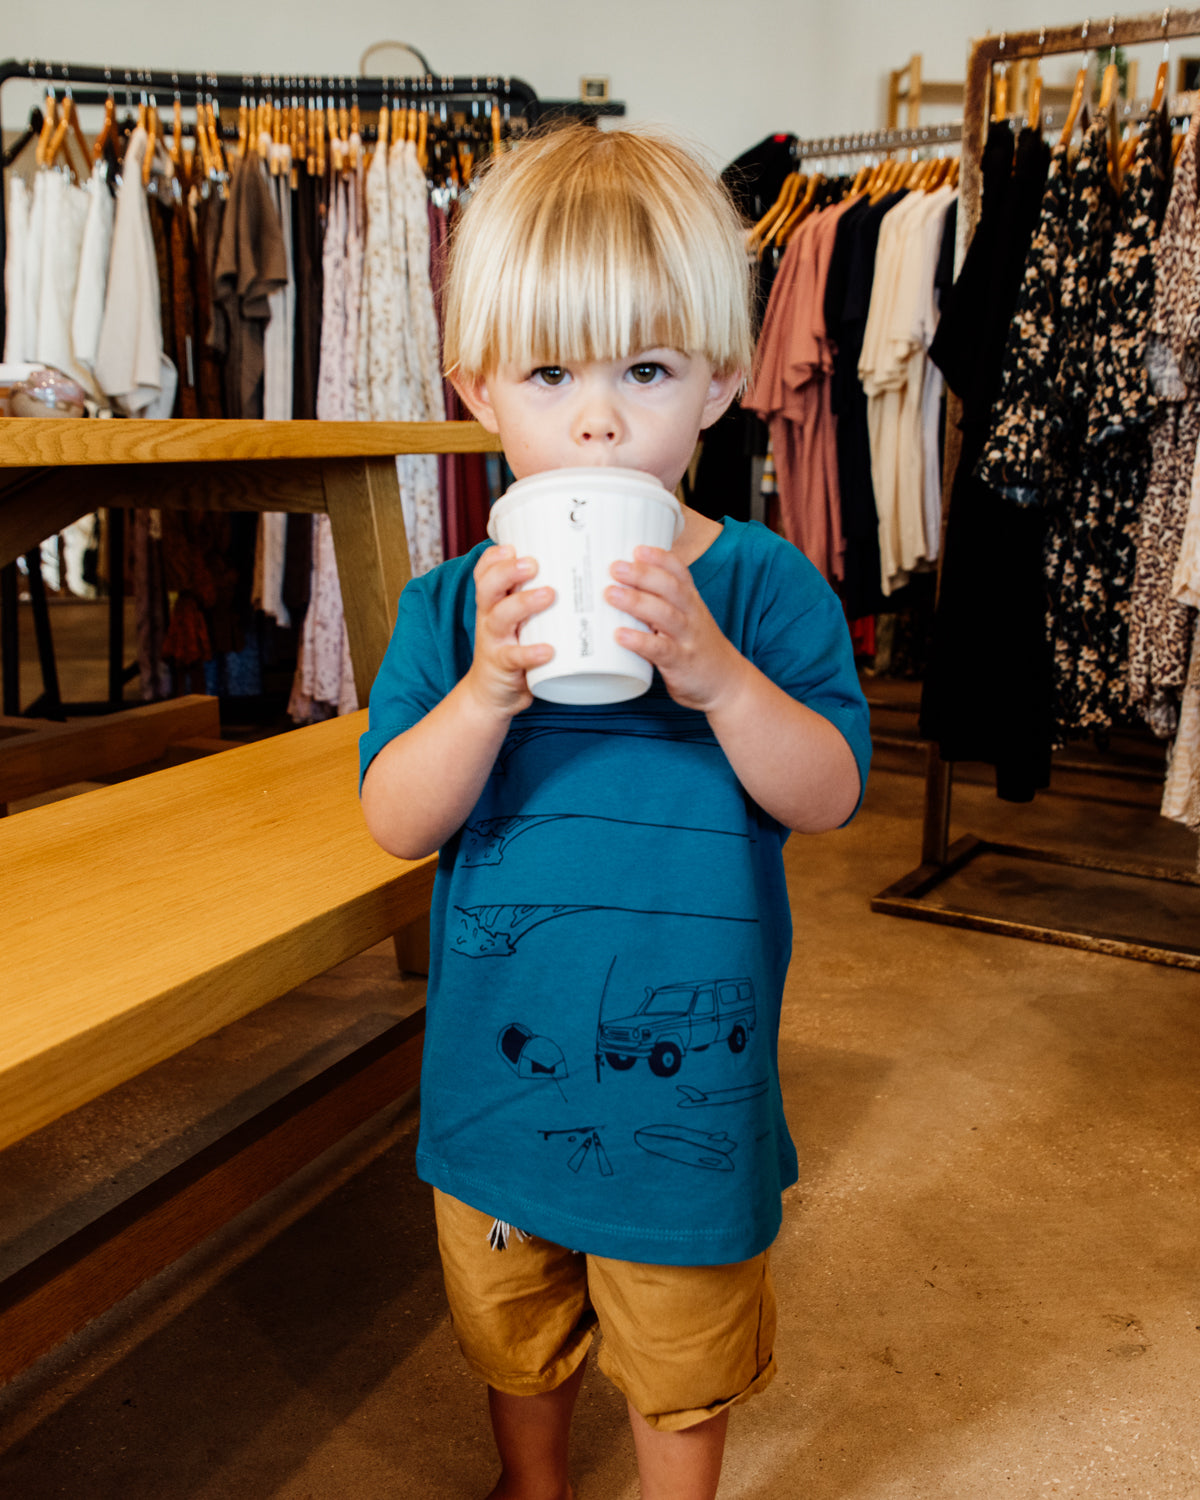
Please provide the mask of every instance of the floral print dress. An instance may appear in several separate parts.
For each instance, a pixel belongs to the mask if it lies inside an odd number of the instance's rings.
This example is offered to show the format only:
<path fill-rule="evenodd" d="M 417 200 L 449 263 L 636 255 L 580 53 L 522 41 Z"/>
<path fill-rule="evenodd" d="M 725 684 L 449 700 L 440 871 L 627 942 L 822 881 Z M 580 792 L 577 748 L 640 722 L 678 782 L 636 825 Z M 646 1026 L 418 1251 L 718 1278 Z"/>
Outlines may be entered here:
<path fill-rule="evenodd" d="M 1049 585 L 1048 620 L 1054 660 L 1056 743 L 1085 732 L 1102 732 L 1129 719 L 1131 712 L 1128 678 L 1129 618 L 1140 521 L 1150 464 L 1149 426 L 1157 405 L 1146 374 L 1145 351 L 1154 293 L 1154 250 L 1166 200 L 1166 125 L 1154 117 L 1143 132 L 1124 182 L 1104 267 L 1092 298 L 1090 350 L 1080 341 L 1069 377 L 1068 404 L 1085 415 L 1077 476 L 1072 485 L 1067 509 L 1051 528 L 1047 551 Z"/>

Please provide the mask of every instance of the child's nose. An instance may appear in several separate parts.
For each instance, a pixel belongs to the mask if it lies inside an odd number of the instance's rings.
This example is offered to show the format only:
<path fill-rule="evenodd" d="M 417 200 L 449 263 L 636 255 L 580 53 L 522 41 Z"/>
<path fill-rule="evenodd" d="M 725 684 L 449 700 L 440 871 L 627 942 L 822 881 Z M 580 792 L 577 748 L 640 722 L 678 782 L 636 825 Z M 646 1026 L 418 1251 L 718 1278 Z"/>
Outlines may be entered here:
<path fill-rule="evenodd" d="M 575 438 L 581 444 L 602 447 L 615 443 L 621 435 L 621 422 L 614 403 L 598 393 L 589 396 L 581 405 L 575 421 Z"/>

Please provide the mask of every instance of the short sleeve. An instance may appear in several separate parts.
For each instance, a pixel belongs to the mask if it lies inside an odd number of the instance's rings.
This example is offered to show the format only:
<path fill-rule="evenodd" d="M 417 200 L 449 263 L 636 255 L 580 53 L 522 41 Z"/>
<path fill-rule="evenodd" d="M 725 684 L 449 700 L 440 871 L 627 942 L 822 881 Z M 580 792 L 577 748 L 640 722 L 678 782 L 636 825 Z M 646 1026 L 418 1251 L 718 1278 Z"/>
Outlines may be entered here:
<path fill-rule="evenodd" d="M 859 806 L 864 795 L 871 755 L 869 710 L 858 679 L 851 640 L 840 600 L 810 561 L 795 548 L 755 526 L 751 532 L 763 532 L 754 538 L 771 548 L 758 607 L 747 614 L 757 622 L 742 649 L 762 672 L 791 696 L 832 723 L 849 745 L 860 773 Z"/>
<path fill-rule="evenodd" d="M 483 543 L 468 553 L 407 584 L 399 597 L 397 619 L 383 662 L 370 692 L 368 728 L 360 740 L 360 784 L 374 758 L 389 742 L 419 722 L 450 691 L 469 666 L 473 649 L 474 596 L 473 573 L 475 562 L 488 543 Z"/>

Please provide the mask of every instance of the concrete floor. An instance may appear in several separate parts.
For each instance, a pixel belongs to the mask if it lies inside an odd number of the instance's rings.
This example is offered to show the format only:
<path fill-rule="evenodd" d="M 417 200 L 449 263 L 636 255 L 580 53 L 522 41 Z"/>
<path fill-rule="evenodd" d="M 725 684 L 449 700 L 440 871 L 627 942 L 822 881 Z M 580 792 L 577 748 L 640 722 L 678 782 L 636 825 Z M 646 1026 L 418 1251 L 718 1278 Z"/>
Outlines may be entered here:
<path fill-rule="evenodd" d="M 1200 1496 L 1200 1071 L 1200 973 L 870 913 L 868 898 L 917 863 L 922 789 L 916 755 L 884 750 L 861 816 L 844 832 L 790 841 L 788 859 L 797 935 L 781 1045 L 784 1092 L 801 1163 L 773 1260 L 781 1297 L 778 1381 L 734 1416 L 721 1496 L 817 1500 L 964 1500 Z M 0 1494 L 24 1500 L 296 1500 L 484 1497 L 496 1476 L 481 1393 L 456 1356 L 441 1290 L 428 1192 L 414 1177 L 415 1105 L 378 1119 L 348 1145 L 0 1394 Z M 999 803 L 985 783 L 955 789 L 955 830 L 1194 867 L 1195 840 L 1157 818 L 1146 791 L 1092 778 L 1085 798 L 1052 794 L 1023 809 Z M 593 1370 L 580 1397 L 574 1453 L 579 1500 L 632 1500 L 638 1492 L 622 1401 Z M 372 1014 L 407 1005 L 386 945 L 325 978 L 278 1014 L 329 1003 Z M 1184 907 L 1167 921 L 1194 943 L 1197 924 Z M 1046 899 L 1040 876 L 1023 878 L 1026 897 Z M 1155 905 L 1162 887 L 1148 885 L 1139 900 Z"/>

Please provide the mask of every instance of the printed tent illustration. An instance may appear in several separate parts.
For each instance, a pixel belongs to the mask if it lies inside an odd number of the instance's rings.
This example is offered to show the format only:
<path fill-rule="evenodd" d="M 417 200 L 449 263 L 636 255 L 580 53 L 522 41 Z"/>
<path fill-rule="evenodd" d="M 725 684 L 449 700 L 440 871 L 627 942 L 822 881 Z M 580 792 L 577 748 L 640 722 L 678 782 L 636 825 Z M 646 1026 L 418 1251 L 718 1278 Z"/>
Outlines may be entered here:
<path fill-rule="evenodd" d="M 550 1079 L 559 1080 L 568 1077 L 567 1065 L 560 1047 L 550 1038 L 535 1035 L 528 1027 L 514 1021 L 501 1030 L 497 1042 L 498 1050 L 520 1078 L 528 1080 Z"/>

